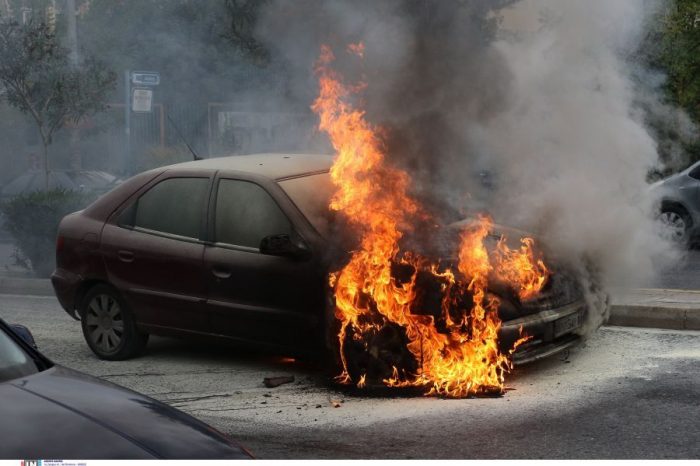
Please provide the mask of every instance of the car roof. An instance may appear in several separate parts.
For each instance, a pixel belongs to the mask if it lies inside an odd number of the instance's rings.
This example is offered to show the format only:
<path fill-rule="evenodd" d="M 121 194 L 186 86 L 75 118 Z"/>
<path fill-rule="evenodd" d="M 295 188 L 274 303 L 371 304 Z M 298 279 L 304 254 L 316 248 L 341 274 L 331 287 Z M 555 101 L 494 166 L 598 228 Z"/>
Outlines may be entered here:
<path fill-rule="evenodd" d="M 264 154 L 235 155 L 216 157 L 195 161 L 182 163 L 170 166 L 169 169 L 207 169 L 241 171 L 261 175 L 276 180 L 291 178 L 318 173 L 328 172 L 333 162 L 333 156 L 316 154 L 282 153 L 262 153 Z"/>

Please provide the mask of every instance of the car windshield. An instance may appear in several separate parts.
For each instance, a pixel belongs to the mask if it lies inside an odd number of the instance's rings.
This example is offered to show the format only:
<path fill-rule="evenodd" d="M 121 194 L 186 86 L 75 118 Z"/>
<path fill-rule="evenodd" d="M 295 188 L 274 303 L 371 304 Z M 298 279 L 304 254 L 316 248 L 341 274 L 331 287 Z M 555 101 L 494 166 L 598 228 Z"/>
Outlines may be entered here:
<path fill-rule="evenodd" d="M 330 199 L 334 190 L 332 182 L 329 173 L 321 173 L 284 180 L 278 183 L 321 235 L 327 236 L 330 228 L 330 224 L 332 220 L 332 214 L 329 208 Z"/>
<path fill-rule="evenodd" d="M 38 367 L 32 358 L 6 333 L 5 329 L 0 327 L 0 383 L 33 374 L 38 372 Z"/>

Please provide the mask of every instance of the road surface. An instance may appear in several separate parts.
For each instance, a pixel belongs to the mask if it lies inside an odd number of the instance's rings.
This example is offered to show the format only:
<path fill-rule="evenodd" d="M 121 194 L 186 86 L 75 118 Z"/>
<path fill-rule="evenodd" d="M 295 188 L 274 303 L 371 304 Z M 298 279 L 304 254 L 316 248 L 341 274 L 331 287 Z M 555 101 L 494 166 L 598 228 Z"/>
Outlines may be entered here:
<path fill-rule="evenodd" d="M 194 415 L 238 439 L 260 458 L 700 458 L 700 332 L 680 332 L 612 327 L 599 330 L 585 345 L 564 356 L 517 370 L 506 382 L 511 389 L 503 398 L 452 400 L 417 397 L 364 397 L 337 390 L 317 368 L 284 358 L 254 354 L 245 350 L 153 338 L 145 356 L 132 361 L 108 362 L 97 360 L 83 342 L 78 323 L 68 317 L 53 298 L 0 295 L 0 318 L 29 326 L 41 350 L 56 362 L 140 391 Z M 296 382 L 273 389 L 263 388 L 262 378 L 274 375 L 295 375 Z"/>
<path fill-rule="evenodd" d="M 647 288 L 660 288 L 686 290 L 696 290 L 700 289 L 700 249 L 696 246 L 694 249 L 685 251 L 680 261 L 672 267 L 667 269 L 658 271 L 655 277 L 648 282 L 641 285 Z"/>

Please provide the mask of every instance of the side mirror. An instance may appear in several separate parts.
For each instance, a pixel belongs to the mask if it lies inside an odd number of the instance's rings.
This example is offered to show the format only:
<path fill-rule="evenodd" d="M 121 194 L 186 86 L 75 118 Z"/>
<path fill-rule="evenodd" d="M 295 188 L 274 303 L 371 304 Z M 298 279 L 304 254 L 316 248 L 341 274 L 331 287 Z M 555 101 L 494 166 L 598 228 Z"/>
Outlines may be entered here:
<path fill-rule="evenodd" d="M 260 250 L 263 254 L 288 257 L 299 259 L 305 259 L 310 256 L 310 252 L 306 244 L 300 239 L 292 240 L 289 234 L 279 234 L 264 237 L 261 241 L 260 246 Z"/>
<path fill-rule="evenodd" d="M 38 349 L 36 343 L 32 334 L 28 328 L 22 325 L 17 324 L 13 324 L 9 326 L 19 337 L 34 349 Z"/>

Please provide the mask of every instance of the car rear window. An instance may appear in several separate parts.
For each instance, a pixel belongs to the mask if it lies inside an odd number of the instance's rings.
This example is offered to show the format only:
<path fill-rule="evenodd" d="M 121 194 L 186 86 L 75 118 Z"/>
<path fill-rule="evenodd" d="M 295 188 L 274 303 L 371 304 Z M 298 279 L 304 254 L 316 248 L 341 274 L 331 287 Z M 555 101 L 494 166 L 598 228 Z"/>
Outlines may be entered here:
<path fill-rule="evenodd" d="M 166 233 L 189 238 L 199 238 L 205 201 L 207 195 L 209 178 L 184 178 L 171 178 L 161 181 L 140 197 L 136 203 L 133 226 L 153 231 Z"/>
<path fill-rule="evenodd" d="M 329 209 L 330 199 L 334 191 L 334 187 L 329 173 L 321 173 L 291 179 L 283 180 L 278 183 L 296 205 L 321 235 L 327 236 L 330 228 L 330 224 L 332 220 L 332 213 Z"/>

